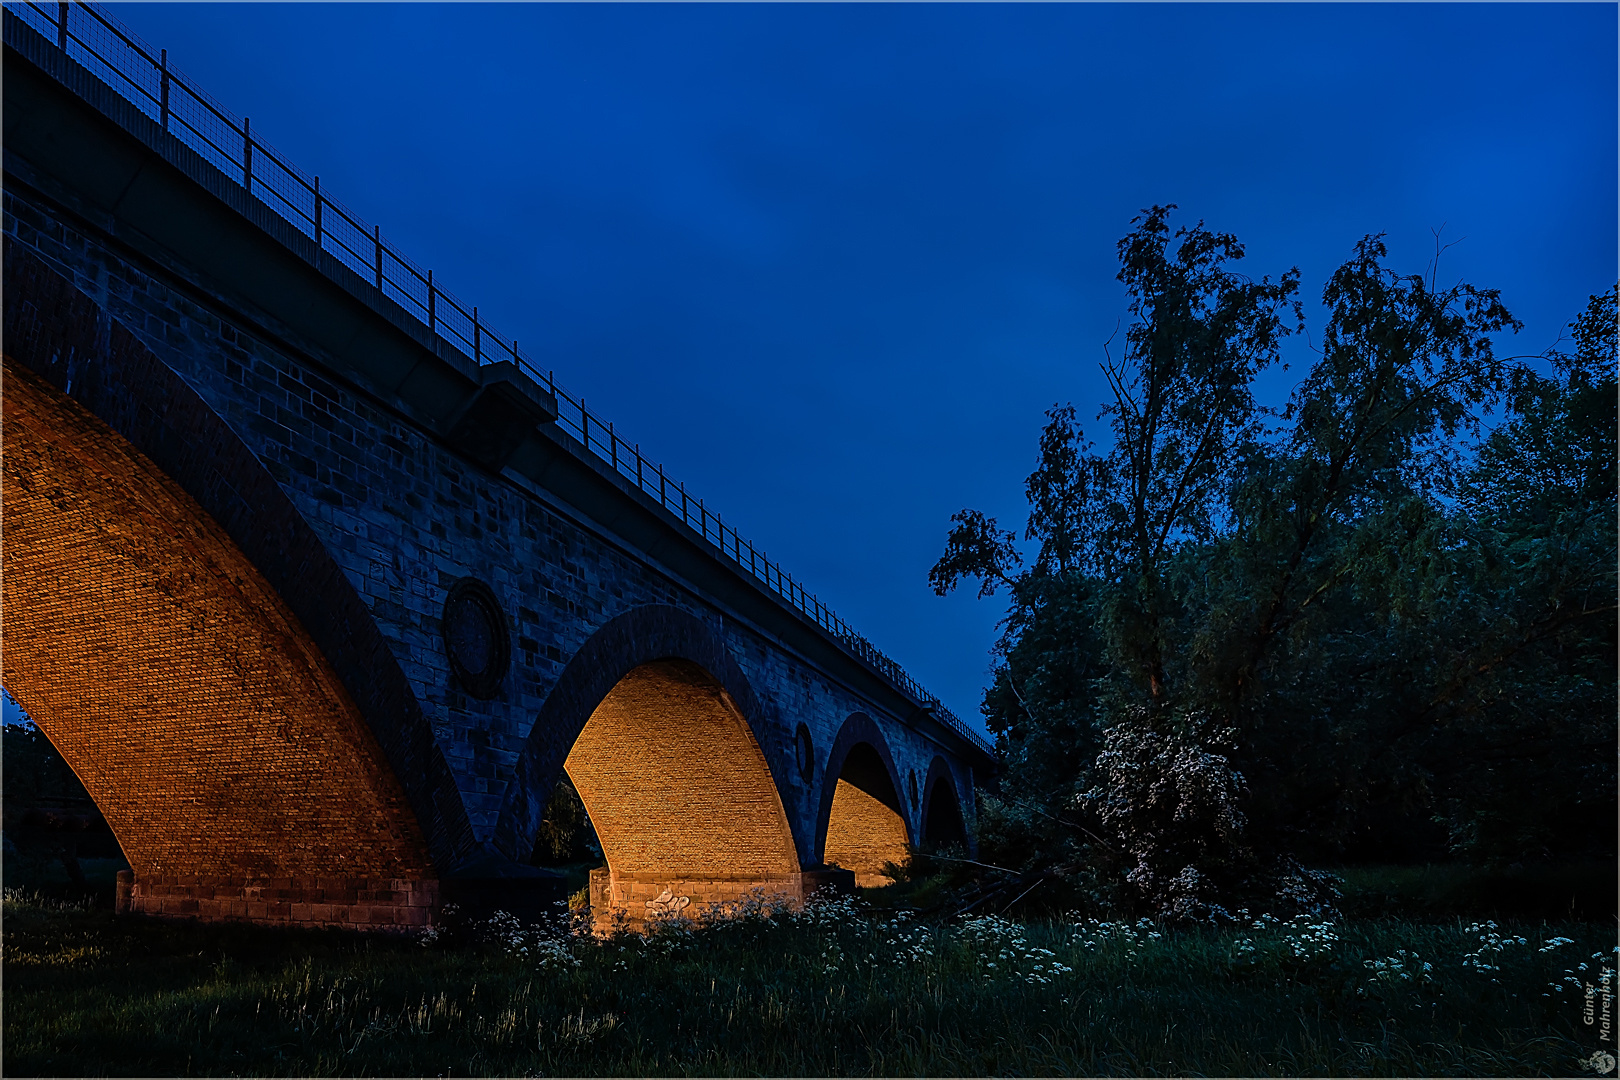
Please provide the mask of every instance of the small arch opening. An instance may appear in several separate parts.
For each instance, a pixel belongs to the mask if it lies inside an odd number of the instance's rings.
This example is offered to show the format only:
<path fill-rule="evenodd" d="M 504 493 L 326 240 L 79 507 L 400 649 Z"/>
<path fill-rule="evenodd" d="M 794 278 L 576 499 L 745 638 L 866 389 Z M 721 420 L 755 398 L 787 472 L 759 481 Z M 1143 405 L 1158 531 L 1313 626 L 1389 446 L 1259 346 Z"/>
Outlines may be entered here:
<path fill-rule="evenodd" d="M 935 851 L 950 847 L 966 847 L 966 831 L 961 810 L 954 787 L 947 775 L 942 772 L 930 784 L 927 794 L 923 828 L 923 848 Z"/>
<path fill-rule="evenodd" d="M 5 761 L 6 779 L 3 792 L 6 851 L 5 874 L 6 884 L 51 896 L 113 895 L 118 872 L 131 869 L 117 838 L 81 781 L 44 732 L 4 688 L 0 686 L 0 709 L 3 713 L 0 759 Z"/>
<path fill-rule="evenodd" d="M 590 872 L 605 865 L 604 852 L 585 805 L 569 777 L 565 772 L 557 782 L 544 808 L 529 864 L 561 873 L 571 904 L 588 885 Z"/>

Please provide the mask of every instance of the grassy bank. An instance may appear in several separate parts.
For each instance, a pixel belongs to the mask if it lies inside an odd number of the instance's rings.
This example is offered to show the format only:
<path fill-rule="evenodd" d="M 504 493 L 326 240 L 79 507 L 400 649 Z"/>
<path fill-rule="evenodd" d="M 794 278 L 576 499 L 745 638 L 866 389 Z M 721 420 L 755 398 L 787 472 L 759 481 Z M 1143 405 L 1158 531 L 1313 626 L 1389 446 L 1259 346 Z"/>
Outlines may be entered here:
<path fill-rule="evenodd" d="M 1592 924 L 1502 926 L 1381 920 L 1312 925 L 1261 919 L 1218 931 L 1166 932 L 1148 924 L 968 922 L 942 927 L 862 914 L 847 902 L 776 920 L 752 917 L 603 942 L 512 927 L 485 927 L 480 940 L 433 942 L 115 920 L 107 912 L 10 895 L 5 904 L 5 1074 L 1020 1074 L 1174 1074 L 1571 1075 L 1600 1044 L 1582 1021 L 1583 984 L 1597 983 L 1597 952 L 1613 967 L 1613 935 Z"/>

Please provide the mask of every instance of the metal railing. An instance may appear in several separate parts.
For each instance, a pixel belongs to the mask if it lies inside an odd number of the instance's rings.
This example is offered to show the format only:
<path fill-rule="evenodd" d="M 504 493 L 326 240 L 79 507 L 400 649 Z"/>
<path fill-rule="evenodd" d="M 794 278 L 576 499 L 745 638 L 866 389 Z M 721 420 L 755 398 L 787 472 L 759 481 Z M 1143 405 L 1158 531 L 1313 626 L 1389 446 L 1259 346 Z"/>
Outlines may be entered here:
<path fill-rule="evenodd" d="M 480 365 L 510 359 L 557 398 L 560 425 L 587 451 L 683 521 L 739 567 L 836 638 L 842 645 L 927 708 L 951 728 L 989 754 L 991 747 L 912 677 L 732 528 L 627 440 L 556 383 L 552 369 L 543 374 L 513 339 L 503 339 L 478 313 L 435 281 L 432 269 L 425 270 L 391 245 L 376 226 L 367 224 L 251 129 L 249 117 L 238 118 L 168 63 L 167 50 L 155 50 L 92 3 L 7 0 L 3 6 L 221 172 L 410 315 Z"/>

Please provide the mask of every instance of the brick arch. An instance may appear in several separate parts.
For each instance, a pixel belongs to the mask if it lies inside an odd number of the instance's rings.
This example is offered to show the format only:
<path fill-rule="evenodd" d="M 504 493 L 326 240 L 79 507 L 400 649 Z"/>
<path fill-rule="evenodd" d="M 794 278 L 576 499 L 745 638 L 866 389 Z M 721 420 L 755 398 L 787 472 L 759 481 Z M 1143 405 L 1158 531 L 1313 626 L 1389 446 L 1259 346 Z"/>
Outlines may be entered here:
<path fill-rule="evenodd" d="M 637 668 L 658 661 L 684 661 L 701 669 L 728 698 L 748 726 L 750 737 L 761 750 L 774 790 L 782 790 L 790 778 L 793 762 L 771 752 L 774 743 L 755 727 L 763 717 L 763 709 L 741 667 L 709 625 L 691 613 L 671 605 L 644 604 L 604 622 L 575 652 L 540 708 L 519 757 L 498 818 L 492 842 L 502 857 L 525 863 L 533 849 L 546 802 L 561 775 L 566 758 L 596 709 L 610 694 L 617 684 Z"/>
<path fill-rule="evenodd" d="M 426 842 L 403 790 L 352 697 L 293 612 L 225 531 L 179 484 L 102 420 L 33 371 L 7 357 L 4 366 L 4 503 L 6 611 L 2 681 L 66 759 L 97 803 L 134 869 L 138 908 L 159 913 L 359 925 L 425 922 L 433 891 L 417 887 L 434 876 Z"/>
<path fill-rule="evenodd" d="M 899 774 L 881 730 L 865 713 L 855 713 L 847 718 L 834 742 L 823 776 L 818 823 L 818 846 L 824 861 L 854 872 L 857 886 L 872 887 L 888 882 L 881 870 L 886 862 L 903 863 L 909 852 L 910 835 L 900 796 Z"/>
<path fill-rule="evenodd" d="M 954 776 L 943 756 L 936 755 L 931 762 L 924 785 L 920 817 L 922 845 L 932 847 L 947 843 L 967 844 L 968 839 Z"/>
<path fill-rule="evenodd" d="M 3 308 L 7 369 L 29 370 L 45 385 L 98 418 L 200 508 L 290 611 L 357 709 L 406 800 L 431 860 L 428 876 L 458 865 L 476 848 L 473 833 L 452 772 L 410 686 L 363 599 L 265 464 L 191 387 L 95 301 L 7 235 L 3 242 L 5 301 Z M 7 405 L 18 382 L 6 379 Z M 8 621 L 14 612 L 15 593 L 7 597 Z M 336 890 L 320 886 L 315 891 L 327 897 Z"/>
<path fill-rule="evenodd" d="M 609 874 L 593 881 L 593 902 L 602 907 L 631 907 L 632 920 L 640 918 L 640 893 L 670 887 L 691 898 L 716 900 L 761 885 L 798 895 L 799 851 L 779 793 L 793 766 L 757 727 L 764 714 L 747 678 L 722 641 L 704 621 L 673 605 L 642 605 L 607 621 L 580 647 L 549 694 L 531 730 L 496 827 L 495 844 L 506 857 L 523 860 L 532 849 L 547 797 L 565 768 L 584 802 L 607 858 Z"/>
<path fill-rule="evenodd" d="M 619 680 L 596 707 L 565 758 L 565 769 L 586 807 L 613 876 L 651 875 L 693 880 L 739 876 L 755 882 L 799 873 L 799 863 L 779 794 L 748 724 L 730 693 L 702 666 L 682 659 L 661 659 L 638 665 Z"/>

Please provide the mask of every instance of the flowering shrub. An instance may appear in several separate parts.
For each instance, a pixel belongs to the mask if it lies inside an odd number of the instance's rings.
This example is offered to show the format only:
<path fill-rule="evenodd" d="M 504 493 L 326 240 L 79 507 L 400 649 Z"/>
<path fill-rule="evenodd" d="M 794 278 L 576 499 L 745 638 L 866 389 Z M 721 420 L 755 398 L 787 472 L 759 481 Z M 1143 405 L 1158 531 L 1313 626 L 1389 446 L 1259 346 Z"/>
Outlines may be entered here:
<path fill-rule="evenodd" d="M 839 894 L 829 889 L 816 892 L 801 906 L 780 917 L 783 924 L 811 932 L 819 945 L 819 954 L 813 958 L 822 974 L 832 975 L 838 973 L 849 961 L 849 948 L 854 947 L 853 934 L 866 927 L 865 916 L 861 903 L 853 896 Z"/>
<path fill-rule="evenodd" d="M 774 920 L 793 914 L 795 906 L 786 895 L 756 887 L 737 900 L 718 902 L 708 905 L 700 915 L 700 920 L 706 924 L 729 922 Z"/>
<path fill-rule="evenodd" d="M 1223 752 L 1235 744 L 1235 731 L 1210 715 L 1199 712 L 1181 714 L 1136 705 L 1102 732 L 1102 746 L 1094 764 L 1095 785 L 1073 798 L 1073 809 L 1094 815 L 1120 853 L 1122 878 L 1165 919 L 1206 921 L 1221 888 L 1200 869 L 1241 859 L 1245 818 L 1239 807 L 1247 790 L 1244 778 Z"/>
<path fill-rule="evenodd" d="M 1134 925 L 1126 921 L 1114 922 L 1091 919 L 1076 919 L 1072 935 L 1073 941 L 1090 952 L 1113 945 L 1123 951 L 1127 958 L 1133 957 L 1146 942 L 1160 940 L 1162 933 L 1151 919 L 1141 918 Z"/>
<path fill-rule="evenodd" d="M 920 967 L 935 957 L 934 932 L 927 926 L 914 922 L 909 915 L 902 913 L 887 921 L 880 921 L 873 924 L 874 951 L 867 956 L 871 963 L 885 963 L 901 967 Z"/>
<path fill-rule="evenodd" d="M 830 889 L 823 889 L 816 892 L 799 908 L 790 912 L 787 917 L 794 924 L 803 927 L 834 931 L 851 926 L 864 916 L 864 909 L 857 897 L 837 893 Z"/>
<path fill-rule="evenodd" d="M 1483 973 L 1501 971 L 1499 961 L 1503 952 L 1510 947 L 1527 945 L 1527 940 L 1523 936 L 1502 935 L 1498 933 L 1498 925 L 1493 921 L 1472 923 L 1464 932 L 1479 934 L 1480 948 L 1464 955 L 1461 962 L 1463 966 Z"/>
<path fill-rule="evenodd" d="M 565 900 L 553 905 L 559 910 L 534 922 L 526 922 L 510 912 L 498 909 L 487 919 L 480 921 L 467 918 L 455 904 L 443 905 L 440 923 L 425 927 L 415 934 L 415 943 L 424 948 L 442 946 L 454 948 L 477 942 L 515 959 L 532 962 L 542 969 L 560 970 L 580 967 L 578 952 L 589 935 L 589 912 L 571 912 Z"/>
<path fill-rule="evenodd" d="M 1330 957 L 1339 938 L 1334 923 L 1327 921 L 1313 921 L 1310 916 L 1300 915 L 1284 921 L 1266 912 L 1250 920 L 1245 908 L 1238 913 L 1241 918 L 1248 921 L 1250 933 L 1235 940 L 1232 946 L 1233 960 L 1238 963 L 1257 963 L 1263 960 L 1274 962 L 1310 963 Z"/>
<path fill-rule="evenodd" d="M 513 914 L 497 910 L 481 927 L 480 937 L 515 959 L 530 962 L 542 970 L 562 971 L 580 967 L 581 961 L 574 951 L 576 935 L 569 919 L 554 919 L 526 925 Z"/>
<path fill-rule="evenodd" d="M 1073 969 L 1057 961 L 1054 951 L 1029 945 L 1021 924 L 993 915 L 970 919 L 959 927 L 958 936 L 969 955 L 979 964 L 985 977 L 990 980 L 1000 977 L 1017 979 L 1032 984 L 1046 984 L 1056 977 L 1071 974 Z"/>
<path fill-rule="evenodd" d="M 1391 957 L 1363 960 L 1363 966 L 1373 973 L 1368 980 L 1368 985 L 1411 983 L 1429 983 L 1433 981 L 1433 964 L 1421 960 L 1417 953 L 1401 948 Z"/>

